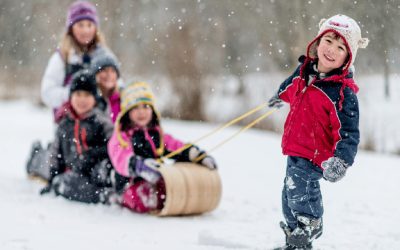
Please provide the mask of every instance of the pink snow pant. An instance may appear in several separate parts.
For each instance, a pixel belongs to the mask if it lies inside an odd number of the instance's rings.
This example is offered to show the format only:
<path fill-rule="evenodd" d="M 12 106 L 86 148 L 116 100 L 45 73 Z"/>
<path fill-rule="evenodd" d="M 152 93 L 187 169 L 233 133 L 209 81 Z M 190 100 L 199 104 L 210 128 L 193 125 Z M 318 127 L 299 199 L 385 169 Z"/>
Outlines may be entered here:
<path fill-rule="evenodd" d="M 152 184 L 143 180 L 141 180 L 136 182 L 125 190 L 123 194 L 123 200 L 122 205 L 137 213 L 147 213 L 153 210 L 158 210 L 162 209 L 165 199 L 165 185 L 163 180 L 160 180 L 157 184 Z"/>

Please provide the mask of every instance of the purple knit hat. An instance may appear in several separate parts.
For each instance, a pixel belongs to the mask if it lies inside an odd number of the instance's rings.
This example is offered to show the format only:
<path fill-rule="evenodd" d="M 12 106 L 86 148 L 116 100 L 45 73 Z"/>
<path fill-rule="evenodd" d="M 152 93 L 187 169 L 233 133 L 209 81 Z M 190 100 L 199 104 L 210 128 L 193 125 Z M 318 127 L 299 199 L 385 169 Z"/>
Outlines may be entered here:
<path fill-rule="evenodd" d="M 76 1 L 69 6 L 67 14 L 66 28 L 69 29 L 75 23 L 81 20 L 86 19 L 92 21 L 97 27 L 98 25 L 98 19 L 96 7 L 91 3 L 87 1 Z"/>

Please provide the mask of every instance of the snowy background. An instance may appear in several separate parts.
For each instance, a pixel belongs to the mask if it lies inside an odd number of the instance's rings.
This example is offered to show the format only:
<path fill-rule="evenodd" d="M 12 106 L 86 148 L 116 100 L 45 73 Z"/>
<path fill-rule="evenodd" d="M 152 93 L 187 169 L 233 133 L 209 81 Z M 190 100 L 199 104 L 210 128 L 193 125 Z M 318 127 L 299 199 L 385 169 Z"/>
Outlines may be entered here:
<path fill-rule="evenodd" d="M 258 0 L 235 1 L 229 0 L 168 0 L 164 1 L 152 0 L 90 0 L 97 8 L 99 19 L 99 30 L 104 34 L 108 46 L 116 55 L 121 63 L 121 74 L 124 82 L 139 81 L 150 82 L 157 94 L 157 102 L 163 116 L 178 119 L 222 123 L 266 101 L 276 90 L 279 84 L 296 68 L 298 56 L 304 54 L 308 44 L 318 32 L 318 24 L 321 19 L 340 13 L 350 16 L 358 22 L 363 36 L 371 39 L 367 49 L 361 49 L 357 52 L 355 78 L 360 88 L 361 128 L 361 148 L 375 152 L 400 154 L 400 84 L 400 21 L 400 0 L 372 0 L 355 1 L 341 0 L 298 0 L 294 1 Z M 40 103 L 40 83 L 50 56 L 55 52 L 64 33 L 67 8 L 75 0 L 37 0 L 27 1 L 1 0 L 0 8 L 0 100 L 20 98 Z M 281 112 L 257 125 L 261 128 L 281 133 L 286 113 Z"/>
<path fill-rule="evenodd" d="M 2 167 L 0 167 L 0 250 L 25 249 L 33 250 L 74 249 L 180 249 L 188 250 L 207 249 L 270 249 L 283 244 L 284 240 L 278 223 L 282 218 L 280 204 L 280 196 L 285 169 L 285 157 L 280 154 L 280 135 L 255 129 L 246 132 L 213 153 L 218 162 L 223 186 L 223 195 L 219 207 L 213 212 L 197 216 L 160 218 L 149 215 L 139 215 L 117 206 L 90 205 L 71 202 L 53 195 L 41 196 L 37 195 L 42 184 L 27 179 L 25 172 L 25 165 L 31 142 L 37 138 L 45 142 L 52 140 L 54 129 L 50 110 L 38 108 L 26 101 L 0 101 L 1 137 L 0 147 Z M 315 249 L 400 249 L 399 209 L 400 201 L 400 157 L 361 151 L 357 156 L 355 163 L 341 182 L 334 184 L 323 181 L 321 184 L 325 208 L 323 237 L 315 242 Z M 184 140 L 193 140 L 214 128 L 218 125 L 170 120 L 163 122 L 166 131 Z M 226 130 L 200 145 L 205 148 L 209 148 L 236 131 L 238 127 Z"/>

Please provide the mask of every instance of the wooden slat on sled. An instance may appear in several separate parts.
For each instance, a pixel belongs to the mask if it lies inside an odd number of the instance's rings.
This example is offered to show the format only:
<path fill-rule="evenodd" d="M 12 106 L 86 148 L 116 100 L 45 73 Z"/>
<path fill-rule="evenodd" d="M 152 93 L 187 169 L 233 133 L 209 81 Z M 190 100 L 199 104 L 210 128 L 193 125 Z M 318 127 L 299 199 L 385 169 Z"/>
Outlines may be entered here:
<path fill-rule="evenodd" d="M 222 189 L 221 181 L 217 170 L 210 170 L 203 166 L 192 163 L 176 163 L 172 166 L 162 166 L 159 170 L 165 182 L 166 198 L 163 209 L 155 214 L 159 216 L 172 216 L 181 215 L 200 214 L 214 210 L 218 205 L 221 199 Z"/>

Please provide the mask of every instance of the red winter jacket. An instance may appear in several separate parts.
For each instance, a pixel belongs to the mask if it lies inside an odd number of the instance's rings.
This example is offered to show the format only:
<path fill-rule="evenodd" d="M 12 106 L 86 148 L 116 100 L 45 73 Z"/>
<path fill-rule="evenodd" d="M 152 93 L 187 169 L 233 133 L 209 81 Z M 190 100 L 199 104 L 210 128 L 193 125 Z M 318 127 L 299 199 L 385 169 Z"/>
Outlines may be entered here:
<path fill-rule="evenodd" d="M 345 70 L 336 69 L 322 78 L 315 69 L 316 61 L 309 58 L 301 57 L 300 60 L 301 64 L 292 75 L 282 83 L 278 92 L 279 97 L 284 101 L 290 104 L 290 110 L 284 126 L 284 132 L 282 140 L 282 150 L 285 155 L 296 156 L 306 158 L 321 167 L 321 163 L 332 156 L 337 156 L 346 162 L 349 166 L 353 164 L 359 142 L 359 118 L 358 101 L 356 95 L 358 88 L 352 78 L 352 73 Z"/>

